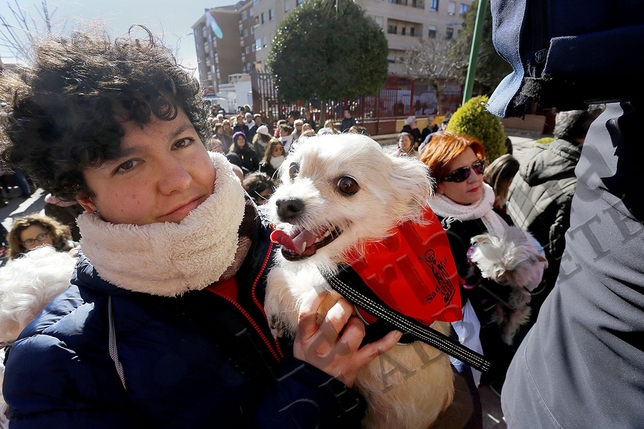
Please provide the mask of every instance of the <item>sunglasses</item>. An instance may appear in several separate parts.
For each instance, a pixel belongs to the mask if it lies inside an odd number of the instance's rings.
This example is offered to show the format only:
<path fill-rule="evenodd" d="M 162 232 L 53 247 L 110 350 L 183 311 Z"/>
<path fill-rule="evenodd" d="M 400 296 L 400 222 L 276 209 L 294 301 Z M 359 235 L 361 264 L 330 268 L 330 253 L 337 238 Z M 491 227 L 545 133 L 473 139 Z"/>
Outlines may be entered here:
<path fill-rule="evenodd" d="M 470 176 L 472 169 L 477 175 L 482 175 L 485 170 L 485 160 L 477 160 L 469 166 L 465 166 L 457 169 L 451 172 L 451 173 L 444 177 L 442 181 L 447 182 L 454 182 L 458 183 L 467 180 Z"/>

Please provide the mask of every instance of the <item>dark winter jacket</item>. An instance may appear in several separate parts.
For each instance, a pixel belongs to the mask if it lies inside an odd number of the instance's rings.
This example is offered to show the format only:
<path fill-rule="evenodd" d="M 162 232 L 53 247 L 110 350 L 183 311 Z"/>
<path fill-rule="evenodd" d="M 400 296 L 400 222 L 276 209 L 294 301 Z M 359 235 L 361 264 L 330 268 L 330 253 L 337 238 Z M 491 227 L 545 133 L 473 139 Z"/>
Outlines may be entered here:
<path fill-rule="evenodd" d="M 461 290 L 461 296 L 464 304 L 468 298 L 481 324 L 480 338 L 484 354 L 492 364 L 491 371 L 482 375 L 481 382 L 485 384 L 489 384 L 502 381 L 506 371 L 514 354 L 514 348 L 502 342 L 502 328 L 492 319 L 496 308 L 504 309 L 503 303 L 508 301 L 510 290 L 508 286 L 501 285 L 491 280 L 482 278 L 480 271 L 468 258 L 468 250 L 471 246 L 471 237 L 488 232 L 482 220 L 478 219 L 463 221 L 448 219 L 438 216 L 446 232 L 459 275 L 465 282 L 465 286 Z M 495 210 L 510 226 L 512 221 L 502 212 Z"/>
<path fill-rule="evenodd" d="M 272 253 L 268 226 L 260 225 L 251 247 L 236 276 L 238 295 L 235 299 L 223 285 L 211 286 L 212 290 L 189 291 L 178 297 L 157 296 L 118 288 L 104 280 L 85 256 L 80 258 L 69 288 L 54 300 L 23 332 L 10 351 L 7 363 L 4 395 L 11 407 L 12 428 L 93 428 L 197 428 L 294 427 L 296 420 L 300 427 L 358 427 L 364 411 L 363 400 L 341 383 L 309 365 L 290 356 L 286 347 L 284 359 L 272 339 L 262 306 L 267 271 Z M 116 359 L 123 365 L 124 387 L 110 353 L 110 313 L 113 317 Z"/>
<path fill-rule="evenodd" d="M 547 294 L 554 286 L 559 269 L 560 261 L 565 245 L 564 235 L 570 224 L 570 208 L 576 185 L 574 171 L 580 156 L 582 146 L 563 140 L 556 140 L 548 144 L 542 145 L 538 144 L 527 154 L 518 173 L 515 177 L 510 188 L 507 205 L 507 212 L 517 226 L 528 230 L 544 247 L 549 264 L 544 276 L 548 289 L 532 299 L 533 317 Z"/>
<path fill-rule="evenodd" d="M 641 141 L 641 125 L 644 120 L 644 105 L 639 101 L 635 103 L 610 104 L 589 129 L 577 169 L 577 189 L 572 203 L 571 218 L 557 284 L 542 307 L 536 323 L 523 341 L 509 370 L 502 394 L 503 413 L 510 429 L 585 428 L 641 428 L 644 421 L 644 287 L 643 265 L 644 257 L 644 200 L 642 196 L 644 178 L 640 161 L 644 155 L 644 146 Z"/>
<path fill-rule="evenodd" d="M 341 132 L 345 132 L 350 128 L 355 125 L 356 125 L 356 121 L 354 117 L 346 118 L 346 117 L 342 119 L 341 126 Z"/>

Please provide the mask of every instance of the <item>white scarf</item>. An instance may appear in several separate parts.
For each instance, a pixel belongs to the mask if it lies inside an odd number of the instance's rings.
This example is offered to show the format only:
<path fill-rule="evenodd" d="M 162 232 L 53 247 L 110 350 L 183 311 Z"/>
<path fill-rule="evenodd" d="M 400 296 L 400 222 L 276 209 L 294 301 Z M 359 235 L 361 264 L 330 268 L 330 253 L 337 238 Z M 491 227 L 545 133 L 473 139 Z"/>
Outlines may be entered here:
<path fill-rule="evenodd" d="M 273 168 L 277 170 L 280 167 L 284 160 L 284 155 L 279 155 L 281 156 L 273 157 L 270 159 L 270 163 Z"/>
<path fill-rule="evenodd" d="M 483 191 L 481 199 L 476 203 L 468 205 L 459 204 L 445 196 L 440 194 L 436 194 L 427 201 L 429 205 L 436 214 L 445 218 L 454 218 L 463 221 L 478 219 L 482 220 L 488 232 L 500 237 L 508 225 L 499 215 L 492 210 L 495 198 L 493 190 L 488 184 L 483 183 Z"/>
<path fill-rule="evenodd" d="M 90 260 L 101 278 L 123 289 L 161 296 L 177 296 L 191 290 L 201 290 L 220 279 L 234 260 L 238 245 L 238 229 L 243 219 L 245 203 L 243 191 L 226 158 L 219 153 L 209 153 L 217 172 L 213 194 L 178 223 L 155 223 L 146 225 L 114 224 L 104 221 L 98 216 L 87 213 L 80 215 L 77 220 L 82 236 L 81 244 L 83 252 Z"/>

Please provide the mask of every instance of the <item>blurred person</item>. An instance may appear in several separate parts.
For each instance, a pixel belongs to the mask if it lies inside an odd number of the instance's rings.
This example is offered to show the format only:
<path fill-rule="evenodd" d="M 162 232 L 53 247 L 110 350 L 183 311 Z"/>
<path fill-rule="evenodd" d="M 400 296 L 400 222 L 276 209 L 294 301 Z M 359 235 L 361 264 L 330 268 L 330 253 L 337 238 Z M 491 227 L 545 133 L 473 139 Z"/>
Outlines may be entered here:
<path fill-rule="evenodd" d="M 350 109 L 346 108 L 343 111 L 343 118 L 341 124 L 340 132 L 344 133 L 345 132 L 350 128 L 355 125 L 356 125 L 356 121 L 351 112 Z"/>
<path fill-rule="evenodd" d="M 256 153 L 248 143 L 245 133 L 240 130 L 233 135 L 233 143 L 229 151 L 230 153 L 238 156 L 240 160 L 241 164 L 240 166 L 244 172 L 244 175 L 259 170 L 259 159 Z"/>
<path fill-rule="evenodd" d="M 406 119 L 406 123 L 402 128 L 401 132 L 405 132 L 411 135 L 414 144 L 416 150 L 422 142 L 421 136 L 421 132 L 418 128 L 417 123 L 417 118 L 414 116 L 410 116 Z"/>
<path fill-rule="evenodd" d="M 577 181 L 575 170 L 581 155 L 583 145 L 590 125 L 603 112 L 603 106 L 593 106 L 588 109 L 559 112 L 556 117 L 554 132 L 555 141 L 545 144 L 537 144 L 525 155 L 522 165 L 509 190 L 507 211 L 515 224 L 530 231 L 544 246 L 549 263 L 545 276 L 545 290 L 536 296 L 531 303 L 533 310 L 531 318 L 532 324 L 536 319 L 540 308 L 548 294 L 554 288 L 565 247 L 565 234 L 570 226 L 570 215 L 573 196 L 575 192 Z"/>
<path fill-rule="evenodd" d="M 232 144 L 232 135 L 228 135 L 224 130 L 225 128 L 224 124 L 216 124 L 214 128 L 214 137 L 221 142 L 222 150 L 226 153 L 229 151 Z"/>
<path fill-rule="evenodd" d="M 77 201 L 66 201 L 59 199 L 50 193 L 45 196 L 45 202 L 44 211 L 45 215 L 56 220 L 69 228 L 73 242 L 80 242 L 81 237 L 79 228 L 76 222 L 77 217 L 85 211 Z"/>
<path fill-rule="evenodd" d="M 276 138 L 272 138 L 269 143 L 268 147 L 260 164 L 260 171 L 266 173 L 272 180 L 277 181 L 277 177 L 276 172 L 282 164 L 285 158 L 285 151 L 280 141 Z"/>
<path fill-rule="evenodd" d="M 317 125 L 312 114 L 308 111 L 306 111 L 303 115 L 303 119 L 305 124 L 307 124 L 315 131 L 317 131 Z"/>
<path fill-rule="evenodd" d="M 424 142 L 428 135 L 439 131 L 440 129 L 439 125 L 436 122 L 436 116 L 434 115 L 430 115 L 427 117 L 428 121 L 427 126 L 422 130 L 421 135 L 421 142 Z"/>
<path fill-rule="evenodd" d="M 232 129 L 233 133 L 233 135 L 238 132 L 243 132 L 246 137 L 246 140 L 250 142 L 252 140 L 249 136 L 249 131 L 248 127 L 245 122 L 244 118 L 244 114 L 241 113 L 236 116 L 236 121 Z"/>
<path fill-rule="evenodd" d="M 288 123 L 284 123 L 279 126 L 278 133 L 278 137 L 284 148 L 285 153 L 288 154 L 292 144 L 293 140 L 293 129 Z"/>
<path fill-rule="evenodd" d="M 513 180 L 519 169 L 520 163 L 515 157 L 510 154 L 505 154 L 496 159 L 485 169 L 484 178 L 485 182 L 491 186 L 494 192 L 495 198 L 494 207 L 506 213 L 506 204 L 508 197 L 508 193 Z M 517 226 L 523 227 L 523 225 L 517 224 Z"/>
<path fill-rule="evenodd" d="M 397 140 L 398 149 L 395 156 L 403 156 L 418 157 L 419 155 L 417 151 L 414 148 L 413 136 L 409 133 L 405 132 L 401 132 L 398 137 Z"/>
<path fill-rule="evenodd" d="M 47 245 L 54 247 L 57 251 L 66 252 L 72 250 L 74 246 L 69 228 L 52 218 L 37 214 L 33 214 L 14 219 L 12 226 L 8 234 L 7 239 L 9 243 L 9 247 L 8 258 L 15 259 L 28 252 L 40 246 Z"/>
<path fill-rule="evenodd" d="M 266 125 L 261 125 L 257 130 L 254 138 L 253 139 L 253 149 L 256 153 L 259 159 L 263 159 L 267 148 L 272 138 Z"/>
<path fill-rule="evenodd" d="M 266 173 L 257 171 L 249 174 L 243 179 L 243 187 L 253 200 L 257 206 L 265 205 L 273 193 L 275 188 L 275 184 L 270 177 Z"/>

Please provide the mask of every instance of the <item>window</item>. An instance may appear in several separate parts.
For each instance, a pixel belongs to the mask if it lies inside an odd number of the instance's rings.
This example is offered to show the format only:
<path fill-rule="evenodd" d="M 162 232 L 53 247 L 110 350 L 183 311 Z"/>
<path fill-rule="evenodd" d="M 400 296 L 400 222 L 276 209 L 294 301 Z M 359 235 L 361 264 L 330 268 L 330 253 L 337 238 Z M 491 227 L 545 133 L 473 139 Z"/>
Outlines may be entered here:
<path fill-rule="evenodd" d="M 248 30 L 246 27 L 243 31 L 243 36 L 246 37 L 248 36 Z"/>
<path fill-rule="evenodd" d="M 260 50 L 262 46 L 261 41 L 261 39 L 256 39 L 255 44 L 255 50 Z"/>
<path fill-rule="evenodd" d="M 248 54 L 250 53 L 250 46 L 246 46 L 245 49 L 245 53 Z"/>
<path fill-rule="evenodd" d="M 451 39 L 453 38 L 454 29 L 450 27 L 449 26 L 446 30 L 446 39 L 450 40 Z"/>
<path fill-rule="evenodd" d="M 301 5 L 303 2 L 303 0 L 296 0 L 296 7 Z"/>
<path fill-rule="evenodd" d="M 412 27 L 410 29 L 410 36 L 413 37 L 415 36 L 415 29 L 416 28 Z"/>
<path fill-rule="evenodd" d="M 436 11 L 437 13 L 439 6 L 439 0 L 430 0 L 430 10 L 432 11 Z"/>
<path fill-rule="evenodd" d="M 450 1 L 448 4 L 448 15 L 455 15 L 456 11 L 456 2 Z"/>
<path fill-rule="evenodd" d="M 465 14 L 468 10 L 469 9 L 469 5 L 461 3 L 460 5 L 459 14 L 461 15 Z"/>
<path fill-rule="evenodd" d="M 245 20 L 247 17 L 247 12 L 245 9 L 242 13 L 242 20 Z"/>
<path fill-rule="evenodd" d="M 285 0 L 284 5 L 284 10 L 287 14 L 290 10 L 290 7 L 289 0 Z"/>
<path fill-rule="evenodd" d="M 262 44 L 262 45 L 265 49 L 267 46 L 267 38 L 265 37 L 263 37 Z"/>
<path fill-rule="evenodd" d="M 264 24 L 265 22 L 265 14 L 262 12 L 260 15 L 260 20 L 261 24 Z"/>
<path fill-rule="evenodd" d="M 406 35 L 406 27 L 402 27 L 401 31 L 401 35 L 404 35 L 402 36 Z"/>
<path fill-rule="evenodd" d="M 390 24 L 389 26 L 388 24 L 388 28 L 387 32 L 390 34 L 397 34 L 397 26 L 395 25 Z"/>
<path fill-rule="evenodd" d="M 382 28 L 383 28 L 384 24 L 383 18 L 382 17 L 372 16 L 373 20 Z"/>
<path fill-rule="evenodd" d="M 269 9 L 268 13 L 269 19 L 269 20 L 273 20 L 274 18 L 274 11 L 273 9 Z"/>
<path fill-rule="evenodd" d="M 432 25 L 431 24 L 428 28 L 428 38 L 433 39 L 435 39 L 437 34 L 437 27 Z"/>

